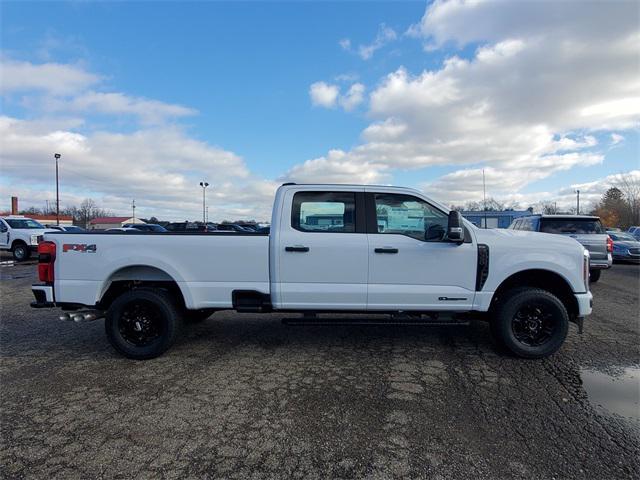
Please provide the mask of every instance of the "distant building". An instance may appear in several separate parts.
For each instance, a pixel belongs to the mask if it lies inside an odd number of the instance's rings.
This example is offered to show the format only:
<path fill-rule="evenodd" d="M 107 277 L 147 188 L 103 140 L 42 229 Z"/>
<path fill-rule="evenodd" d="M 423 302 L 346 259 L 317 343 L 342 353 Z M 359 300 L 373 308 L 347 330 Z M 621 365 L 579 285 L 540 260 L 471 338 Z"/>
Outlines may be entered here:
<path fill-rule="evenodd" d="M 103 230 L 111 228 L 121 228 L 124 224 L 128 224 L 137 223 L 139 224 L 146 223 L 138 218 L 128 217 L 98 217 L 93 219 L 89 222 L 88 229 L 90 230 L 94 230 L 98 229 Z"/>
<path fill-rule="evenodd" d="M 57 219 L 56 215 L 44 215 L 34 214 L 36 215 L 27 214 L 26 217 L 33 219 L 46 226 L 53 225 L 57 225 Z M 73 225 L 73 217 L 69 215 L 59 215 L 59 224 L 63 226 L 69 226 Z"/>
<path fill-rule="evenodd" d="M 496 211 L 461 211 L 462 216 L 480 228 L 507 228 L 512 223 L 514 219 L 532 214 L 534 210 L 530 209 L 520 211 L 516 210 Z"/>

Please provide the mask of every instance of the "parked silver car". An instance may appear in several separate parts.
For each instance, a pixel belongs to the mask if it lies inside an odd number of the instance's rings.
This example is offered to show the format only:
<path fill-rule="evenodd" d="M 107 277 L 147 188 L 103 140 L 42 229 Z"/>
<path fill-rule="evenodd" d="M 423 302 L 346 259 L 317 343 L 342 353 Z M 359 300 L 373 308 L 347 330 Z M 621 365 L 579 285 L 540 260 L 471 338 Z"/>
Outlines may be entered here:
<path fill-rule="evenodd" d="M 595 216 L 571 215 L 531 215 L 515 219 L 508 228 L 517 230 L 536 231 L 545 233 L 566 235 L 575 239 L 585 247 L 590 252 L 590 282 L 598 282 L 602 270 L 610 268 L 613 262 L 612 256 L 613 242 L 601 224 L 599 217 Z"/>

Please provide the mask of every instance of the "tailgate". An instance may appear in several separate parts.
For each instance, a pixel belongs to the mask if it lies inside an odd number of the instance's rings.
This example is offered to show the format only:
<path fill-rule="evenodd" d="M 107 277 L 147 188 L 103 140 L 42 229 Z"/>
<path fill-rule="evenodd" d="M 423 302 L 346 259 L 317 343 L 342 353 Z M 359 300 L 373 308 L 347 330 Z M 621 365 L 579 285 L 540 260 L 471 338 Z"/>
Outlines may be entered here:
<path fill-rule="evenodd" d="M 571 234 L 570 237 L 574 238 L 586 248 L 590 254 L 592 260 L 607 260 L 608 253 L 607 250 L 607 234 Z"/>

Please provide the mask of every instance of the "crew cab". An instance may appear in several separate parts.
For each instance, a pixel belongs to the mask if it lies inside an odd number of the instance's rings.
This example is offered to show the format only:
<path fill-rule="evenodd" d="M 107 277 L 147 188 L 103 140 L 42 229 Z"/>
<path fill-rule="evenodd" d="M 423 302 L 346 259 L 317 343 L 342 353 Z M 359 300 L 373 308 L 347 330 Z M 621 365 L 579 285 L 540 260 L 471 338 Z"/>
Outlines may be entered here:
<path fill-rule="evenodd" d="M 202 320 L 218 310 L 234 309 L 240 312 L 299 312 L 315 315 L 330 312 L 385 313 L 433 317 L 440 315 L 487 320 L 498 343 L 520 357 L 539 358 L 553 354 L 564 342 L 571 321 L 582 329 L 583 318 L 592 312 L 588 275 L 589 254 L 577 241 L 561 236 L 509 230 L 482 230 L 417 190 L 385 186 L 309 185 L 283 184 L 276 192 L 269 233 L 243 232 L 91 233 L 47 233 L 39 248 L 39 283 L 32 286 L 36 308 L 61 307 L 62 318 L 80 321 L 105 317 L 106 335 L 114 348 L 129 358 L 144 359 L 160 355 L 170 347 L 183 322 Z"/>
<path fill-rule="evenodd" d="M 10 250 L 15 261 L 21 262 L 30 258 L 32 252 L 37 250 L 38 243 L 42 240 L 45 233 L 52 230 L 45 227 L 35 220 L 19 215 L 12 215 L 0 218 L 0 250 Z"/>

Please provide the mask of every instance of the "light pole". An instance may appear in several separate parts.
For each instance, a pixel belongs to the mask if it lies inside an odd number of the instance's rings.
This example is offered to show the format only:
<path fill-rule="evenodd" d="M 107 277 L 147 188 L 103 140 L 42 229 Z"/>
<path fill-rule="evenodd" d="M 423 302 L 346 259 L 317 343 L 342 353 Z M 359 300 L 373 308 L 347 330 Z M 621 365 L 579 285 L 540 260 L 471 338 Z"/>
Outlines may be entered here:
<path fill-rule="evenodd" d="M 59 217 L 59 183 L 58 164 L 58 160 L 59 160 L 61 156 L 62 155 L 58 153 L 54 153 L 54 156 L 56 164 L 56 224 L 58 225 L 60 224 Z"/>
<path fill-rule="evenodd" d="M 206 188 L 210 185 L 205 181 L 204 181 L 199 183 L 199 184 L 202 188 L 203 196 L 203 224 L 206 224 Z"/>
<path fill-rule="evenodd" d="M 577 205 L 576 214 L 579 215 L 580 213 L 580 190 L 576 190 L 577 198 Z"/>

